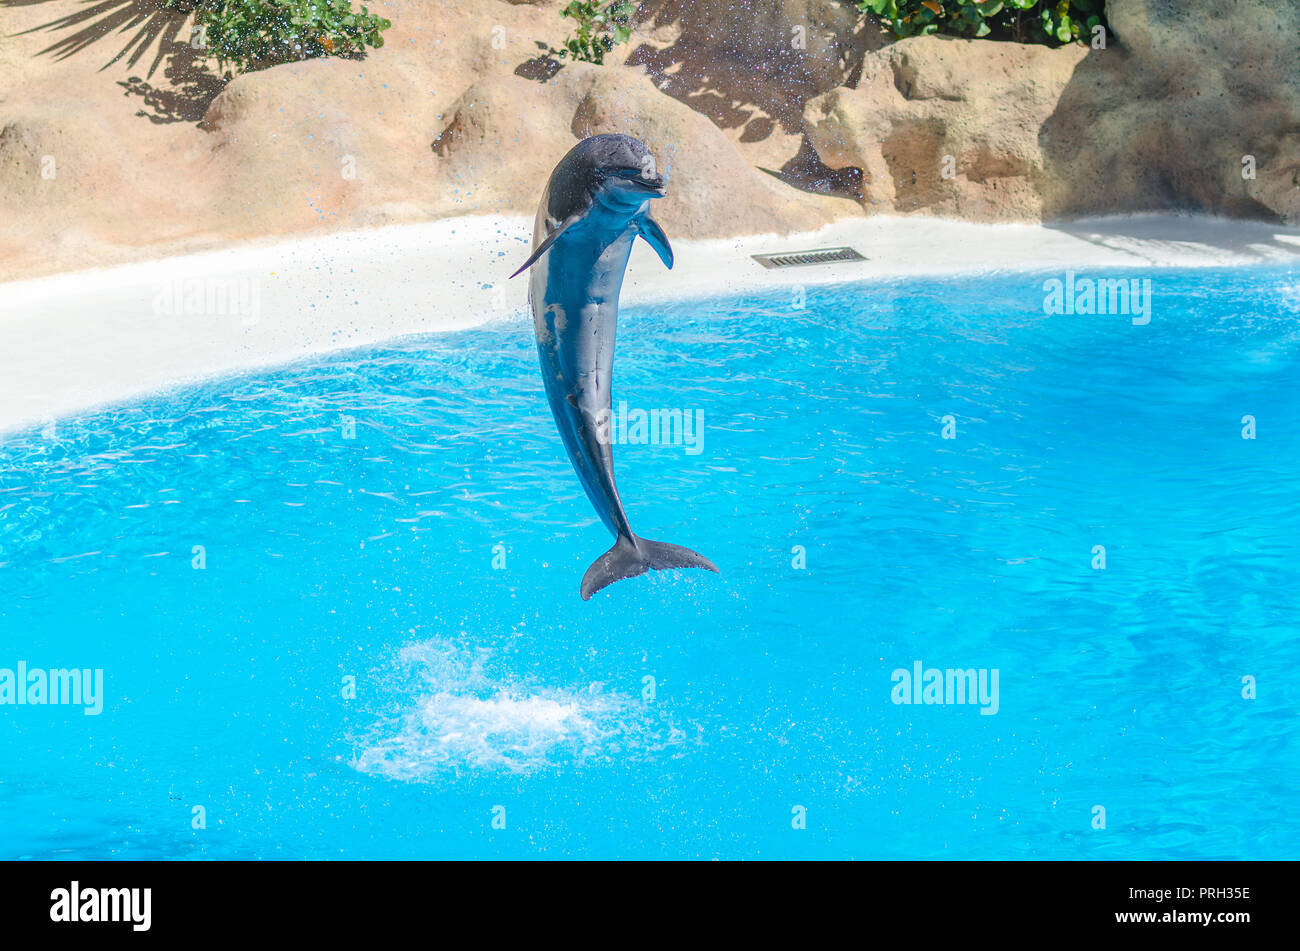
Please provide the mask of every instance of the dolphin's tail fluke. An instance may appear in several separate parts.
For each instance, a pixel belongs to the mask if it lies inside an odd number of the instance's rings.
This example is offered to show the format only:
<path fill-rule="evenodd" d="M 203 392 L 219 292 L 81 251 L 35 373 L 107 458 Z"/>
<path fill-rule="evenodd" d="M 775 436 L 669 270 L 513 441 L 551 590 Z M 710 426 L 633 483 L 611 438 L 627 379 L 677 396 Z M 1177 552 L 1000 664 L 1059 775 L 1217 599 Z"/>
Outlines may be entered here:
<path fill-rule="evenodd" d="M 717 572 L 717 568 L 710 560 L 687 548 L 672 544 L 621 535 L 615 544 L 589 567 L 582 580 L 580 593 L 583 600 L 589 600 L 595 592 L 617 581 L 643 574 L 650 570 L 695 567 Z"/>

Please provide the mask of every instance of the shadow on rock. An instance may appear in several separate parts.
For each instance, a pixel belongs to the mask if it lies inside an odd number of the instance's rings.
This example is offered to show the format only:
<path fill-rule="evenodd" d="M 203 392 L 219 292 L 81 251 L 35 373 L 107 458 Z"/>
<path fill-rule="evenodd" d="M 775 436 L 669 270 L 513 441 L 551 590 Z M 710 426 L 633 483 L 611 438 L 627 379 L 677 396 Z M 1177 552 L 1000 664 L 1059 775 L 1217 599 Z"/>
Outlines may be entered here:
<path fill-rule="evenodd" d="M 759 142 L 778 132 L 800 134 L 805 101 L 838 85 L 856 83 L 865 53 L 886 43 L 878 27 L 845 4 L 824 4 L 793 20 L 780 4 L 759 8 L 695 0 L 661 0 L 642 5 L 637 17 L 639 29 L 652 29 L 655 35 L 676 38 L 661 44 L 652 39 L 637 46 L 626 60 L 626 65 L 642 67 L 661 91 L 693 108 L 722 129 L 741 129 L 740 142 Z"/>
<path fill-rule="evenodd" d="M 798 153 L 778 170 L 759 168 L 764 172 L 795 188 L 806 192 L 850 199 L 860 203 L 864 201 L 864 171 L 858 167 L 831 168 L 821 161 L 811 143 L 805 137 Z"/>
<path fill-rule="evenodd" d="M 136 75 L 118 84 L 126 90 L 126 95 L 142 98 L 144 107 L 136 114 L 158 124 L 201 121 L 211 103 L 227 84 L 225 80 L 211 71 L 198 53 L 186 43 L 172 43 L 163 52 L 171 57 L 164 71 L 164 77 L 170 81 L 170 86 L 156 86 Z"/>
<path fill-rule="evenodd" d="M 51 55 L 58 59 L 65 59 L 84 51 L 112 32 L 136 31 L 119 51 L 102 68 L 110 66 L 127 56 L 127 67 L 134 67 L 157 42 L 157 52 L 146 74 L 152 76 L 190 18 L 193 8 L 182 3 L 166 6 L 159 0 L 89 0 L 82 9 L 28 30 L 23 33 L 75 31 L 42 50 L 39 55 Z M 0 0 L 2 6 L 28 6 L 43 0 Z"/>

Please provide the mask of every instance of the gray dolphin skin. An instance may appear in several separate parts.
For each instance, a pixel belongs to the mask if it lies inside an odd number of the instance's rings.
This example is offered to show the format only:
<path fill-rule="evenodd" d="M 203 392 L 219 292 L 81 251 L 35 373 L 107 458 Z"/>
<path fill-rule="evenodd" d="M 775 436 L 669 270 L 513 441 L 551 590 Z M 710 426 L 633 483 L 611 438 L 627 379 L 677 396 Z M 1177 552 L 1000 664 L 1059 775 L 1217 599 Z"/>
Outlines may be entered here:
<path fill-rule="evenodd" d="M 532 255 L 513 277 L 531 267 L 529 298 L 546 394 L 567 454 L 592 505 L 615 538 L 614 545 L 587 569 L 579 589 L 583 601 L 608 584 L 656 569 L 696 567 L 719 571 L 712 562 L 688 548 L 638 537 L 632 532 L 615 484 L 610 433 L 611 385 L 619 293 L 634 239 L 639 236 L 646 240 L 669 269 L 674 260 L 667 236 L 649 214 L 650 200 L 665 195 L 665 183 L 644 143 L 625 135 L 605 134 L 585 138 L 556 164 L 542 196 L 535 223 Z"/>

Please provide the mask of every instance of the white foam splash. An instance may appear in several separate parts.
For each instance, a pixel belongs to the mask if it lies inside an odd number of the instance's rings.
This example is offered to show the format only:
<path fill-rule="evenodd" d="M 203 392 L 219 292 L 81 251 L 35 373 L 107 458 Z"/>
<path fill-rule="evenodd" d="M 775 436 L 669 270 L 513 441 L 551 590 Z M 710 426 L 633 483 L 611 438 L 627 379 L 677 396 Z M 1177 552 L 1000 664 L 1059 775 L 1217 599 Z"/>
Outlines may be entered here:
<path fill-rule="evenodd" d="M 402 714 L 381 722 L 364 741 L 353 765 L 362 772 L 402 781 L 423 781 L 466 770 L 526 773 L 567 763 L 582 763 L 637 755 L 681 742 L 682 732 L 648 714 L 638 698 L 604 689 L 598 682 L 579 690 L 545 687 L 487 671 L 491 653 L 436 640 L 405 648 L 398 657 L 401 665 L 415 668 L 418 675 L 414 699 Z"/>

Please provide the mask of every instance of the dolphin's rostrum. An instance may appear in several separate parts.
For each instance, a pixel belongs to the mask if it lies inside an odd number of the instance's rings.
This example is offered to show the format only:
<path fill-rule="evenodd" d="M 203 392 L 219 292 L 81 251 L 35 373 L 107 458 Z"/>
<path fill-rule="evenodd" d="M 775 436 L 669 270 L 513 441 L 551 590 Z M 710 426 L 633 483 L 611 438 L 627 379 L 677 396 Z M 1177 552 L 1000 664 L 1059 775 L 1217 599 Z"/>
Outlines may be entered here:
<path fill-rule="evenodd" d="M 556 165 L 543 194 L 535 222 L 532 254 L 517 274 L 532 266 L 529 295 L 546 394 L 570 460 L 591 503 L 616 539 L 614 545 L 591 565 L 583 577 L 580 592 L 584 600 L 611 583 L 656 569 L 695 567 L 718 570 L 708 559 L 684 547 L 637 537 L 630 528 L 615 483 L 609 434 L 612 371 L 619 293 L 634 239 L 639 235 L 647 241 L 667 267 L 673 267 L 672 249 L 662 229 L 649 215 L 649 200 L 663 196 L 665 183 L 644 143 L 625 135 L 605 134 L 585 138 Z"/>

